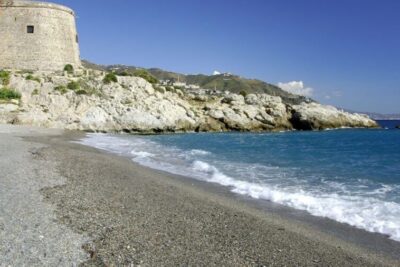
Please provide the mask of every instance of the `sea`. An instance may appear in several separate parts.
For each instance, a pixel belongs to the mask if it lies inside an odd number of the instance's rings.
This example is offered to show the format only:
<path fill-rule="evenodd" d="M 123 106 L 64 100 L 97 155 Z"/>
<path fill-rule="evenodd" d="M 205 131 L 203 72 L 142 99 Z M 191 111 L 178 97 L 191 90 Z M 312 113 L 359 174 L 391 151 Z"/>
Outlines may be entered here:
<path fill-rule="evenodd" d="M 392 239 L 400 242 L 400 130 L 394 128 L 400 121 L 379 121 L 383 129 L 348 129 L 302 132 L 298 131 L 273 133 L 204 133 L 144 136 L 130 135 L 88 134 L 80 143 L 131 158 L 133 162 L 152 168 L 227 187 L 234 193 L 243 195 L 256 199 L 262 199 L 307 212 L 312 215 L 327 218 L 372 232 L 383 234 Z"/>

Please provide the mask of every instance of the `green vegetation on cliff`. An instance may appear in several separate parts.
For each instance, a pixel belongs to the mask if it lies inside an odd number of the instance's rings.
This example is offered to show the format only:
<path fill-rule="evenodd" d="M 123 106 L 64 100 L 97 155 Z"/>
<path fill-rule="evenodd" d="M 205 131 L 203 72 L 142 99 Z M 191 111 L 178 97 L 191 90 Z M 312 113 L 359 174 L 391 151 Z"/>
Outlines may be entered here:
<path fill-rule="evenodd" d="M 36 81 L 36 82 L 40 83 L 41 82 L 40 78 L 34 76 L 30 74 L 26 76 L 26 80 Z"/>
<path fill-rule="evenodd" d="M 144 79 L 150 83 L 153 84 L 159 83 L 158 79 L 150 73 L 147 71 L 143 69 L 139 69 L 133 72 L 133 76 L 140 77 Z"/>
<path fill-rule="evenodd" d="M 64 94 L 68 92 L 67 87 L 63 85 L 58 85 L 60 86 L 57 86 L 53 89 L 56 91 L 58 91 L 62 94 Z"/>
<path fill-rule="evenodd" d="M 113 73 L 109 73 L 107 74 L 106 74 L 103 80 L 103 81 L 105 84 L 109 84 L 113 82 L 118 82 L 118 80 L 117 76 Z"/>
<path fill-rule="evenodd" d="M 132 66 L 118 65 L 103 66 L 94 64 L 87 61 L 82 61 L 83 65 L 88 68 L 106 71 L 112 71 L 121 76 L 138 76 L 146 79 L 151 83 L 157 83 L 157 80 L 168 80 L 172 82 L 184 82 L 188 84 L 193 84 L 205 89 L 216 89 L 220 91 L 228 91 L 239 94 L 263 93 L 281 97 L 285 103 L 292 104 L 298 104 L 305 101 L 309 101 L 303 96 L 295 95 L 285 91 L 275 85 L 256 79 L 249 79 L 234 75 L 203 75 L 205 74 L 188 75 L 167 71 L 157 68 L 144 69 Z M 154 81 L 151 77 L 155 77 Z"/>
<path fill-rule="evenodd" d="M 0 100 L 6 100 L 19 99 L 21 98 L 21 94 L 18 92 L 12 89 L 7 88 L 4 88 L 0 89 Z"/>
<path fill-rule="evenodd" d="M 6 86 L 9 84 L 10 80 L 10 73 L 6 71 L 0 71 L 0 84 Z"/>
<path fill-rule="evenodd" d="M 64 71 L 65 71 L 70 74 L 72 74 L 74 72 L 74 68 L 71 64 L 67 64 L 66 66 L 65 64 Z"/>
<path fill-rule="evenodd" d="M 80 85 L 79 83 L 75 81 L 72 81 L 67 84 L 67 88 L 71 90 L 76 91 L 80 89 Z"/>

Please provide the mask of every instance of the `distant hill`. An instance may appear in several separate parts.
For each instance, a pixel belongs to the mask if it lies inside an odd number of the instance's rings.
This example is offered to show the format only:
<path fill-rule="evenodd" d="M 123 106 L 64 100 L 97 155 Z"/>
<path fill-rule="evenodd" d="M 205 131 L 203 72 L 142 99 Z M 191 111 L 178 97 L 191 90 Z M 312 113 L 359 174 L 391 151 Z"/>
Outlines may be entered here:
<path fill-rule="evenodd" d="M 369 112 L 363 112 L 346 109 L 342 109 L 345 111 L 351 113 L 355 113 L 364 114 L 370 117 L 371 119 L 376 120 L 400 120 L 400 114 L 384 114 Z"/>
<path fill-rule="evenodd" d="M 400 114 L 383 114 L 367 112 L 357 112 L 360 113 L 365 114 L 372 118 L 372 119 L 377 120 L 400 120 Z"/>
<path fill-rule="evenodd" d="M 169 80 L 176 83 L 177 81 L 198 85 L 202 88 L 207 89 L 216 89 L 222 91 L 229 91 L 235 93 L 245 92 L 246 93 L 264 93 L 275 96 L 280 96 L 285 103 L 296 104 L 303 102 L 312 102 L 313 100 L 306 98 L 306 97 L 292 94 L 283 90 L 277 86 L 260 80 L 244 78 L 236 75 L 224 74 L 216 75 L 192 74 L 188 75 L 167 71 L 157 68 L 148 68 L 147 71 L 160 80 Z M 134 66 L 116 65 L 99 65 L 86 61 L 82 61 L 83 65 L 88 68 L 106 71 L 123 71 L 127 73 L 132 73 L 140 68 Z"/>

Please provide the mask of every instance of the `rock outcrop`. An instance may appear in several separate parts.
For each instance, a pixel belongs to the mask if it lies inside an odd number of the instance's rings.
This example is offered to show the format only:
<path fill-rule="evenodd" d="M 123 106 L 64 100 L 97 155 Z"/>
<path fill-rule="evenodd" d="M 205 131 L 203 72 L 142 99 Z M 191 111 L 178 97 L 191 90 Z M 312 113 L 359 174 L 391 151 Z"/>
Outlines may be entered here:
<path fill-rule="evenodd" d="M 290 120 L 292 124 L 295 129 L 306 130 L 318 130 L 339 128 L 350 127 L 358 128 L 369 127 L 378 127 L 377 123 L 371 120 L 367 115 L 352 113 L 341 111 L 334 107 L 330 106 L 326 106 L 316 103 L 303 103 L 299 105 L 292 106 L 292 116 Z"/>
<path fill-rule="evenodd" d="M 78 77 L 59 74 L 44 74 L 34 73 L 35 79 L 27 79 L 27 74 L 15 73 L 10 76 L 9 87 L 21 93 L 22 97 L 20 101 L 11 101 L 0 103 L 0 122 L 32 125 L 53 128 L 102 132 L 119 132 L 152 133 L 202 131 L 273 131 L 298 129 L 303 130 L 318 130 L 330 128 L 349 127 L 378 127 L 374 121 L 363 115 L 346 113 L 335 108 L 315 103 L 303 103 L 299 105 L 291 105 L 283 103 L 281 98 L 265 94 L 251 94 L 244 96 L 227 92 L 218 94 L 196 93 L 189 93 L 178 90 L 168 90 L 164 87 L 154 86 L 142 78 L 134 77 L 118 77 L 118 82 L 104 83 L 102 74 Z M 78 87 L 67 86 L 72 82 L 79 85 Z"/>

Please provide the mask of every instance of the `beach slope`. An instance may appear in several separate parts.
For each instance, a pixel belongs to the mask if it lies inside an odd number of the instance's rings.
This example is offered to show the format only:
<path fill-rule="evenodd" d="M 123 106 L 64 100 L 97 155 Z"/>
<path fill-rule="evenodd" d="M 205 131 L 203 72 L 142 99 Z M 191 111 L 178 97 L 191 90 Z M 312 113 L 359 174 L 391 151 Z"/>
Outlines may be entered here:
<path fill-rule="evenodd" d="M 240 199 L 232 197 L 216 187 L 201 185 L 194 181 L 141 167 L 124 158 L 109 154 L 71 142 L 83 137 L 83 133 L 51 131 L 10 126 L 0 126 L 1 169 L 0 184 L 1 195 L 0 210 L 0 258 L 6 260 L 0 264 L 19 265 L 25 263 L 52 265 L 54 261 L 62 259 L 63 265 L 68 265 L 72 262 L 88 266 L 136 265 L 150 266 L 317 266 L 398 266 L 400 262 L 387 256 L 369 251 L 302 224 L 256 208 Z"/>

